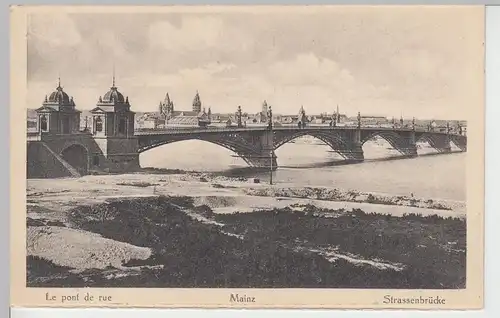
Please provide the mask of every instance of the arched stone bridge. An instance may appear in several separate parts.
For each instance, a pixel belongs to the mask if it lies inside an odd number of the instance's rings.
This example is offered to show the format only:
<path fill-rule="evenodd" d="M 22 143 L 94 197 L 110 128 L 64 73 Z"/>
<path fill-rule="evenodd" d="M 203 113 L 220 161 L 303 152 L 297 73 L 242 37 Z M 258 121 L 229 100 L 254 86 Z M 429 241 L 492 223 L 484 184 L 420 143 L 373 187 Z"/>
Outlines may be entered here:
<path fill-rule="evenodd" d="M 407 129 L 356 127 L 335 127 L 313 126 L 305 128 L 289 127 L 275 127 L 271 129 L 267 127 L 235 128 L 228 127 L 220 128 L 208 128 L 149 130 L 139 130 L 134 133 L 138 140 L 140 153 L 156 147 L 175 142 L 187 140 L 201 140 L 213 143 L 231 150 L 253 167 L 269 167 L 273 157 L 272 168 L 277 169 L 277 163 L 274 151 L 284 144 L 302 136 L 311 136 L 323 141 L 347 160 L 356 161 L 364 160 L 362 147 L 365 142 L 377 136 L 384 139 L 404 156 L 409 157 L 417 156 L 416 142 L 421 141 L 426 141 L 440 153 L 451 152 L 451 142 L 463 151 L 467 150 L 467 136 L 441 132 Z"/>

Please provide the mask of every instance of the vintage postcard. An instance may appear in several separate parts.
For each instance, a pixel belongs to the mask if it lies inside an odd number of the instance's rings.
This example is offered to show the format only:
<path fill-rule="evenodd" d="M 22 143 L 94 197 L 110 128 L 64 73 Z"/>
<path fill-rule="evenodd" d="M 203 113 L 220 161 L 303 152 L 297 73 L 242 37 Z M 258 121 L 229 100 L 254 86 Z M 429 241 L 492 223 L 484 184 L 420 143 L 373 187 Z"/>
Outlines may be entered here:
<path fill-rule="evenodd" d="M 484 124 L 484 7 L 476 6 L 64 6 L 11 7 L 11 210 L 12 306 L 63 307 L 155 307 L 476 309 L 483 307 Z"/>

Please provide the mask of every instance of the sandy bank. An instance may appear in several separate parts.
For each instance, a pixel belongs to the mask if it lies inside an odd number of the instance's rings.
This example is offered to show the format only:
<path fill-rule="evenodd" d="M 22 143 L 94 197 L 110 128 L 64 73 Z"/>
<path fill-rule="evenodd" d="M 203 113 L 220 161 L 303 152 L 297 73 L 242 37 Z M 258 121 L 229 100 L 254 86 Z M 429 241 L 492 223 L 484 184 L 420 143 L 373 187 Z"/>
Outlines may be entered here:
<path fill-rule="evenodd" d="M 406 214 L 419 214 L 423 216 L 434 215 L 438 215 L 444 217 L 452 217 L 465 218 L 466 214 L 464 210 L 442 210 L 414 207 L 404 207 L 393 205 L 375 204 L 360 202 L 341 202 L 312 199 L 291 198 L 283 197 L 265 197 L 243 196 L 199 196 L 194 198 L 195 205 L 205 205 L 210 207 L 214 213 L 219 213 L 223 214 L 239 212 L 246 213 L 258 210 L 265 210 L 280 209 L 288 207 L 295 211 L 301 211 L 306 207 L 311 205 L 321 209 L 337 210 L 342 209 L 346 211 L 350 211 L 354 209 L 360 209 L 368 213 L 372 213 L 387 214 L 400 217 Z M 334 213 L 332 216 L 338 214 Z"/>
<path fill-rule="evenodd" d="M 122 268 L 122 264 L 127 262 L 131 259 L 148 259 L 151 255 L 151 249 L 137 246 L 104 238 L 98 234 L 81 230 L 69 228 L 53 226 L 39 226 L 35 227 L 28 227 L 27 232 L 27 255 L 37 256 L 50 260 L 57 265 L 71 267 L 78 271 L 94 268 L 103 269 L 111 265 L 116 268 Z"/>
<path fill-rule="evenodd" d="M 425 199 L 403 196 L 396 196 L 374 193 L 361 192 L 353 190 L 343 191 L 335 188 L 317 187 L 270 187 L 251 188 L 244 190 L 246 194 L 255 196 L 304 198 L 331 201 L 366 203 L 410 207 L 438 210 L 451 210 L 454 208 L 461 208 L 460 202 L 454 202 L 442 200 L 430 199 Z"/>
<path fill-rule="evenodd" d="M 369 209 L 373 212 L 390 213 L 396 215 L 403 213 L 414 213 L 465 216 L 465 203 L 461 202 L 424 198 L 416 198 L 376 193 L 365 193 L 351 190 L 347 191 L 333 188 L 319 187 L 295 187 L 285 184 L 281 184 L 272 186 L 252 183 L 251 179 L 223 177 L 197 173 L 179 175 L 136 174 L 105 176 L 88 176 L 78 179 L 58 179 L 56 183 L 51 180 L 29 180 L 27 192 L 28 198 L 28 213 L 35 217 L 43 210 L 44 217 L 48 217 L 49 211 L 63 212 L 80 205 L 89 205 L 102 203 L 111 198 L 145 197 L 158 195 L 203 197 L 212 198 L 220 197 L 225 199 L 216 199 L 211 201 L 227 202 L 221 205 L 207 204 L 218 212 L 227 213 L 231 209 L 241 211 L 249 211 L 253 209 L 272 208 L 281 208 L 285 204 L 312 204 L 331 209 L 344 208 L 348 209 L 355 208 Z"/>

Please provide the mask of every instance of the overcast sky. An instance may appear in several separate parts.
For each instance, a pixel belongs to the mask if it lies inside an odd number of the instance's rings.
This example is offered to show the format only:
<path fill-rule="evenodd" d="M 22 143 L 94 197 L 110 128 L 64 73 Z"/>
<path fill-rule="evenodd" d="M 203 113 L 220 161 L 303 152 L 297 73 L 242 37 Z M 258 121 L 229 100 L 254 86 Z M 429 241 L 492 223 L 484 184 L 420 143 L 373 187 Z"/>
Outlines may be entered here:
<path fill-rule="evenodd" d="M 483 107 L 471 98 L 470 78 L 482 70 L 478 68 L 478 48 L 483 44 L 481 34 L 471 31 L 478 23 L 477 14 L 463 8 L 456 8 L 344 9 L 327 7 L 320 10 L 292 10 L 251 12 L 243 9 L 239 12 L 173 12 L 126 14 L 104 9 L 101 14 L 77 13 L 30 14 L 28 25 L 28 108 L 37 108 L 56 86 L 59 73 L 65 91 L 73 97 L 79 109 L 92 109 L 100 96 L 110 88 L 114 64 L 116 71 L 116 83 L 120 91 L 128 97 L 135 111 L 154 111 L 168 91 L 177 109 L 190 109 L 195 92 L 199 91 L 203 106 L 212 106 L 212 112 L 234 112 L 239 104 L 245 112 L 258 113 L 264 98 L 279 113 L 296 114 L 302 104 L 308 113 L 332 112 L 338 104 L 342 113 L 353 115 L 357 113 L 376 115 L 455 119 L 465 118 L 467 107 Z"/>

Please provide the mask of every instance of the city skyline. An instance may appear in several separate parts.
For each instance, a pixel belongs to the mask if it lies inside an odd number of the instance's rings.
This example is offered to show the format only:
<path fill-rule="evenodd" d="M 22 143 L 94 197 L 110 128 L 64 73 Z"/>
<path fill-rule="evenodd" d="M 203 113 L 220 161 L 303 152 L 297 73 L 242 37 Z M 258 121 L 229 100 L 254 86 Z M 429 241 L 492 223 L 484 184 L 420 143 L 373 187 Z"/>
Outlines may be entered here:
<path fill-rule="evenodd" d="M 459 7 L 445 10 L 426 7 L 419 9 L 392 8 L 375 15 L 372 11 L 326 7 L 319 11 L 287 11 L 257 14 L 243 10 L 239 13 L 212 12 L 208 13 L 180 12 L 148 14 L 31 14 L 28 25 L 28 108 L 39 108 L 45 96 L 55 89 L 59 75 L 65 91 L 74 98 L 78 109 L 89 111 L 110 87 L 114 68 L 117 88 L 129 98 L 134 112 L 156 112 L 159 103 L 168 91 L 177 110 L 190 110 L 195 93 L 199 91 L 203 106 L 215 113 L 234 113 L 238 105 L 247 113 L 259 113 L 263 101 L 267 100 L 277 114 L 295 114 L 302 104 L 309 114 L 334 112 L 338 104 L 342 113 L 352 116 L 358 112 L 369 115 L 442 119 L 465 119 L 473 98 L 466 80 L 477 73 L 476 59 L 468 58 L 477 51 L 478 36 L 466 27 L 471 12 Z M 295 37 L 284 37 L 285 30 L 292 33 Z M 333 32 L 321 32 L 326 27 Z"/>

